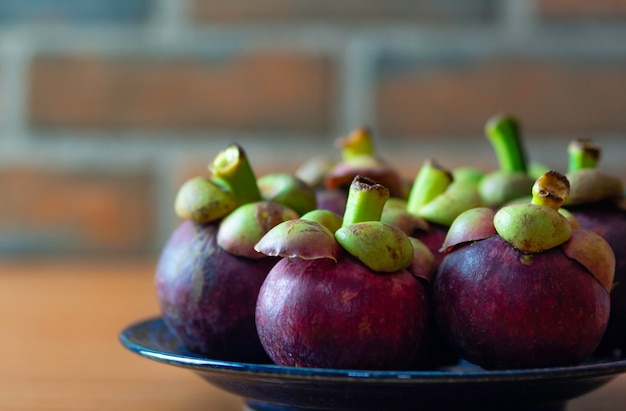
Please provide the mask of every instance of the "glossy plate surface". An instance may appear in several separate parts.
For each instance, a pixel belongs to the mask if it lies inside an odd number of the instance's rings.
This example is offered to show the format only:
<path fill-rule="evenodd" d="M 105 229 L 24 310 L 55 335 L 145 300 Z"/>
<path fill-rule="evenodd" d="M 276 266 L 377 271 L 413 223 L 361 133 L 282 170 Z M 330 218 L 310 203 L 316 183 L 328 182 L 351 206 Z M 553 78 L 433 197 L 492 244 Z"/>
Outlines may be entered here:
<path fill-rule="evenodd" d="M 620 373 L 626 372 L 626 358 L 594 360 L 578 366 L 520 370 L 490 371 L 469 364 L 433 371 L 371 371 L 283 367 L 270 364 L 254 364 L 225 361 L 203 357 L 186 350 L 159 317 L 132 324 L 120 333 L 120 341 L 129 350 L 141 356 L 163 363 L 189 369 L 216 386 L 245 398 L 250 409 L 271 411 L 286 410 L 451 410 L 527 410 L 555 410 L 564 409 L 566 401 L 598 388 Z"/>

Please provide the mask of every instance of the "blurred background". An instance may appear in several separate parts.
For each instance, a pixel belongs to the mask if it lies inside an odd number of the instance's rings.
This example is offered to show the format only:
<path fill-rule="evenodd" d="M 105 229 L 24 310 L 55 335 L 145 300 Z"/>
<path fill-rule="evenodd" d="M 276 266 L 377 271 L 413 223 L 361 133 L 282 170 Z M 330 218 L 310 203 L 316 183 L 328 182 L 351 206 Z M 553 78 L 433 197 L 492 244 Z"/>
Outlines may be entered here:
<path fill-rule="evenodd" d="M 243 145 L 258 175 L 278 171 L 292 171 L 313 155 L 335 155 L 334 140 L 360 125 L 373 128 L 377 152 L 411 180 L 425 159 L 432 156 L 448 167 L 470 165 L 489 170 L 498 166 L 483 132 L 485 121 L 493 114 L 504 111 L 516 115 L 521 122 L 530 159 L 565 172 L 567 142 L 576 137 L 592 138 L 605 149 L 600 167 L 626 181 L 626 0 L 437 0 L 343 0 L 266 0 L 0 0 L 0 254 L 5 255 L 143 255 L 157 253 L 178 222 L 172 207 L 177 188 L 190 176 L 207 174 L 206 165 L 232 141 Z"/>

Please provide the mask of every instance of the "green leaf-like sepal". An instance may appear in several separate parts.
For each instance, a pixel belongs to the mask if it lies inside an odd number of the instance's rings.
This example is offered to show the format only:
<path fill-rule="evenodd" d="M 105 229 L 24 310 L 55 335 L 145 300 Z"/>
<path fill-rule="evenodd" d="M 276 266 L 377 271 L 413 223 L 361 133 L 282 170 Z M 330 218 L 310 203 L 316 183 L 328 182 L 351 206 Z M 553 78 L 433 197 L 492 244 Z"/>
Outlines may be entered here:
<path fill-rule="evenodd" d="M 493 223 L 495 212 L 493 209 L 485 207 L 477 207 L 463 212 L 455 219 L 449 228 L 445 239 L 440 251 L 443 252 L 449 252 L 458 245 L 478 241 L 497 235 Z"/>
<path fill-rule="evenodd" d="M 260 201 L 242 205 L 229 214 L 221 221 L 217 236 L 217 241 L 218 245 L 230 253 L 236 255 L 249 258 L 262 258 L 266 256 L 253 248 L 268 231 L 281 222 L 298 218 L 298 214 L 290 208 L 273 202 Z"/>
<path fill-rule="evenodd" d="M 323 209 L 317 209 L 308 212 L 301 216 L 301 220 L 306 220 L 318 222 L 328 229 L 333 233 L 342 226 L 343 221 L 342 217 L 335 213 L 329 210 Z"/>
<path fill-rule="evenodd" d="M 533 204 L 523 204 L 504 207 L 497 212 L 493 221 L 495 229 L 502 238 L 524 253 L 536 253 L 550 249 L 560 245 L 569 240 L 572 230 L 571 225 L 567 219 L 557 211 L 549 207 Z"/>
<path fill-rule="evenodd" d="M 238 204 L 234 197 L 220 186 L 216 184 L 208 178 L 200 177 L 196 177 L 187 181 L 180 187 L 175 200 L 175 210 L 177 215 L 181 218 L 193 221 L 199 223 L 207 223 L 223 217 L 236 208 Z"/>
<path fill-rule="evenodd" d="M 413 260 L 413 246 L 408 236 L 397 227 L 377 221 L 369 221 L 347 225 L 335 231 L 335 237 L 341 246 L 349 253 L 355 257 L 373 271 L 382 272 L 393 272 L 410 267 Z"/>
<path fill-rule="evenodd" d="M 265 175 L 256 180 L 262 198 L 267 201 L 273 201 L 288 206 L 301 215 L 316 208 L 316 198 L 314 189 L 306 183 L 290 173 L 275 173 Z"/>
<path fill-rule="evenodd" d="M 565 254 L 570 258 L 575 260 L 585 267 L 600 283 L 609 293 L 612 289 L 615 272 L 615 268 L 616 262 L 613 250 L 606 240 L 596 233 L 585 229 L 573 230 L 570 240 L 565 243 L 562 248 Z"/>
<path fill-rule="evenodd" d="M 269 256 L 278 256 L 288 258 L 300 258 L 306 260 L 328 258 L 337 261 L 342 251 L 332 232 L 320 223 L 314 221 L 299 219 L 282 222 L 275 226 L 266 234 L 261 239 L 254 247 L 255 250 Z"/>

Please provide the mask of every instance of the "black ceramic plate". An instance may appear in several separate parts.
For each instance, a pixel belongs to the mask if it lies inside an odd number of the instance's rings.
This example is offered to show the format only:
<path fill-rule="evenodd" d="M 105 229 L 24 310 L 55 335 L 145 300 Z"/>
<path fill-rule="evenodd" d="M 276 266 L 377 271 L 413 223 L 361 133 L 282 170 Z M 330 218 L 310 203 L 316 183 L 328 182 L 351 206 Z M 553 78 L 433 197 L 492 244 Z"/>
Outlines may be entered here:
<path fill-rule="evenodd" d="M 268 411 L 291 410 L 357 410 L 361 411 L 428 410 L 563 410 L 567 401 L 593 390 L 608 382 L 618 374 L 626 371 L 626 358 L 612 359 L 599 359 L 576 366 L 520 370 L 488 371 L 469 364 L 433 371 L 371 371 L 283 367 L 274 365 L 241 363 L 211 359 L 187 351 L 169 331 L 161 319 L 155 318 L 134 324 L 122 331 L 120 337 L 122 344 L 132 352 L 156 361 L 188 369 L 220 388 L 243 397 L 250 409 Z"/>

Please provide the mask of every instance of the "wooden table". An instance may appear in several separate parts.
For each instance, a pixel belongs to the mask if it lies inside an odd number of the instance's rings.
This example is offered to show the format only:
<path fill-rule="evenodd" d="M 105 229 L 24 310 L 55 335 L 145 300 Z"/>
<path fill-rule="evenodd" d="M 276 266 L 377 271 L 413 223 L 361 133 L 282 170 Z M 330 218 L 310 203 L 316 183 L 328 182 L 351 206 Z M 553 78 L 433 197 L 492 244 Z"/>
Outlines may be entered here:
<path fill-rule="evenodd" d="M 118 341 L 118 334 L 128 324 L 158 314 L 153 284 L 154 259 L 101 261 L 93 260 L 63 260 L 53 259 L 12 261 L 0 259 L 0 386 L 0 410 L 39 411 L 101 411 L 124 410 L 241 411 L 244 403 L 240 398 L 215 388 L 190 372 L 144 359 L 126 350 Z M 626 373 L 600 389 L 570 403 L 568 411 L 626 410 Z"/>

